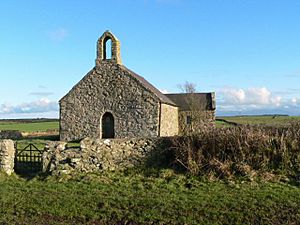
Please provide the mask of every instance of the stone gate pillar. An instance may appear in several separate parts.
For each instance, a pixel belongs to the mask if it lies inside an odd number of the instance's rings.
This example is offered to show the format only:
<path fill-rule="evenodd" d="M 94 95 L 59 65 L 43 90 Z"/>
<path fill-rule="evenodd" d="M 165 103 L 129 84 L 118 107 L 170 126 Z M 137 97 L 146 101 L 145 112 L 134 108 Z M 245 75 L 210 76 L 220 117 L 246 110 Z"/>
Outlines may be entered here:
<path fill-rule="evenodd" d="M 0 140 L 0 172 L 3 172 L 9 175 L 11 175 L 14 171 L 14 167 L 15 149 L 14 143 L 12 140 L 4 139 L 2 140 Z"/>

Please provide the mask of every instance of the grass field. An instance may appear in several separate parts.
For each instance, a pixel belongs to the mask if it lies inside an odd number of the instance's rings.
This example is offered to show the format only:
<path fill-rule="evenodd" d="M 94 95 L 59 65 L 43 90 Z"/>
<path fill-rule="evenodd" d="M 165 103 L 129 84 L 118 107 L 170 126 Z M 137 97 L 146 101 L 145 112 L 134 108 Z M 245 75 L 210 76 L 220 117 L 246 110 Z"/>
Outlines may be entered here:
<path fill-rule="evenodd" d="M 24 132 L 32 132 L 52 130 L 59 130 L 59 124 L 58 120 L 52 120 L 48 121 L 47 119 L 43 121 L 35 120 L 19 120 L 21 121 L 15 120 L 0 120 L 0 130 L 18 130 Z M 285 124 L 297 121 L 300 122 L 300 116 L 243 116 L 229 116 L 227 117 L 216 117 L 219 119 L 223 119 L 230 122 L 234 122 L 240 124 L 248 124 L 255 125 L 259 124 L 264 125 L 285 125 Z M 217 127 L 228 126 L 228 124 L 220 121 L 216 121 Z"/>
<path fill-rule="evenodd" d="M 136 168 L 122 172 L 108 172 L 96 174 L 83 174 L 74 176 L 64 175 L 60 177 L 37 177 L 27 180 L 14 175 L 10 177 L 0 174 L 0 224 L 36 225 L 53 224 L 61 225 L 78 224 L 125 224 L 129 225 L 142 224 L 265 224 L 299 224 L 300 218 L 300 183 L 296 180 L 292 182 L 279 176 L 276 183 L 266 182 L 264 177 L 257 176 L 250 180 L 248 175 L 230 176 L 223 178 L 206 174 L 192 176 L 190 171 L 178 175 L 171 169 Z M 214 154 L 218 155 L 217 149 L 221 149 L 217 162 L 221 162 L 225 153 L 228 159 L 223 164 L 211 165 L 226 172 L 226 166 L 230 155 L 240 162 L 234 149 L 231 155 L 229 151 L 237 146 L 243 147 L 241 139 L 257 148 L 259 137 L 266 137 L 253 132 L 260 136 L 254 136 L 253 141 L 246 139 L 247 135 L 237 138 L 240 133 L 225 133 L 224 137 L 215 131 L 212 136 L 216 140 Z M 51 129 L 58 125 L 58 121 L 33 121 L 29 122 L 11 121 L 0 121 L 0 131 L 3 124 L 7 128 L 28 131 L 41 131 Z M 274 124 L 272 119 L 281 124 L 288 123 L 286 118 L 258 117 L 228 117 L 224 119 L 243 124 L 255 123 Z M 20 147 L 25 147 L 32 140 L 41 150 L 46 140 L 38 139 L 31 140 L 25 139 L 17 142 Z M 270 155 L 266 148 L 266 157 L 258 151 L 251 157 L 245 155 L 244 165 L 249 160 L 254 163 L 262 157 L 267 159 Z M 290 120 L 300 120 L 300 117 L 286 117 Z M 283 142 L 273 138 L 272 141 L 276 144 Z M 289 151 L 284 148 L 284 156 L 289 155 Z M 234 130 L 243 127 L 228 127 Z M 191 165 L 195 168 L 196 158 Z M 224 138 L 224 148 L 220 144 Z M 298 142 L 293 142 L 297 150 Z M 300 161 L 296 160 L 295 169 Z M 200 143 L 197 138 L 193 143 Z M 201 154 L 193 154 L 200 158 Z M 206 141 L 202 136 L 199 140 Z M 274 153 L 281 153 L 278 149 Z M 255 162 L 255 155 L 259 156 Z M 290 183 L 283 183 L 278 180 L 284 181 Z M 187 141 L 187 146 L 192 147 Z M 202 161 L 207 166 L 208 162 Z M 221 132 L 222 128 L 216 130 Z"/>
<path fill-rule="evenodd" d="M 0 121 L 0 130 L 16 130 L 26 132 L 30 132 L 45 131 L 50 130 L 59 129 L 59 123 L 58 121 L 44 122 L 23 122 L 21 123 L 16 121 L 12 122 L 13 121 Z"/>
<path fill-rule="evenodd" d="M 293 122 L 300 122 L 300 116 L 229 116 L 227 117 L 218 117 L 218 119 L 223 119 L 230 122 L 234 122 L 239 124 L 243 124 L 258 125 L 258 124 L 265 125 L 284 125 Z M 222 125 L 225 123 L 217 121 L 217 125 Z"/>
<path fill-rule="evenodd" d="M 46 181 L 35 179 L 28 181 L 19 178 L 0 176 L 0 224 L 77 224 L 215 224 L 297 224 L 300 220 L 300 189 L 291 185 L 280 183 L 249 183 L 245 182 L 227 183 L 220 181 L 207 181 L 185 175 L 177 175 L 171 170 L 149 171 L 116 173 L 93 174 L 80 177 L 67 181 L 60 181 L 51 177 Z"/>

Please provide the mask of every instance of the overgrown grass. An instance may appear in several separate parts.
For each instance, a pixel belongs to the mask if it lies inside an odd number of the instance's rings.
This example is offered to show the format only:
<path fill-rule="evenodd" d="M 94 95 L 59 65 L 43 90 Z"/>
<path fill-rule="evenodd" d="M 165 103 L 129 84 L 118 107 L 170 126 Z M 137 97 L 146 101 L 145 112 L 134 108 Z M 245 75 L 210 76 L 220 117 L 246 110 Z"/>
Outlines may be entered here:
<path fill-rule="evenodd" d="M 189 172 L 195 175 L 203 174 L 207 174 L 218 177 L 224 177 L 228 178 L 236 176 L 247 176 L 251 179 L 255 176 L 261 174 L 277 175 L 298 180 L 300 181 L 300 122 L 289 126 L 279 128 L 275 127 L 249 126 L 245 126 L 221 128 L 213 128 L 201 129 L 198 133 L 188 136 L 173 138 L 169 148 L 171 153 L 173 153 L 173 160 L 174 164 L 185 169 Z"/>
<path fill-rule="evenodd" d="M 297 224 L 300 220 L 300 188 L 281 183 L 253 183 L 245 182 L 227 183 L 220 181 L 207 181 L 191 176 L 176 174 L 171 170 L 149 170 L 138 170 L 114 173 L 92 174 L 82 176 L 78 175 L 67 181 L 61 178 L 48 178 L 44 180 L 35 179 L 28 181 L 15 177 L 0 176 L 0 224 L 41 224 L 155 224 Z"/>

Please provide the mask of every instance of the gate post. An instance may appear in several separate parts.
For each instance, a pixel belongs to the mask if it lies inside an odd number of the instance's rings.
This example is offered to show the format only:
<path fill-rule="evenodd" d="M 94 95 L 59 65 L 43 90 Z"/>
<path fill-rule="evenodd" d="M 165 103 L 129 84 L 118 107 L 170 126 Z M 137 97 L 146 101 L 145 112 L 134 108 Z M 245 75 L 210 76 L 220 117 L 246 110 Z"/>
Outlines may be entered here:
<path fill-rule="evenodd" d="M 11 175 L 14 171 L 14 166 L 15 152 L 15 148 L 14 143 L 12 140 L 4 139 L 5 140 L 0 140 L 0 171 L 1 171 L 9 175 Z"/>

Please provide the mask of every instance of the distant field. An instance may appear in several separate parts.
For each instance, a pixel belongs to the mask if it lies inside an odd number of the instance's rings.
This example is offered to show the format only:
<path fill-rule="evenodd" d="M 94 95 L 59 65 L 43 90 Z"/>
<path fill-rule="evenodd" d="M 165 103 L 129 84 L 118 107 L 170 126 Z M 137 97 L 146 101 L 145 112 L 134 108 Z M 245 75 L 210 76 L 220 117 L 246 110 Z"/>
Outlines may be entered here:
<path fill-rule="evenodd" d="M 52 130 L 59 130 L 59 121 L 51 119 L 36 119 L 34 120 L 0 120 L 0 130 L 18 130 L 24 132 L 32 132 Z M 248 124 L 255 125 L 253 124 L 274 125 L 282 125 L 293 122 L 300 121 L 300 116 L 225 116 L 223 117 L 217 117 L 217 119 L 223 119 L 227 121 L 232 122 L 239 124 Z M 228 126 L 228 124 L 224 122 L 220 121 L 216 121 L 217 126 Z"/>
<path fill-rule="evenodd" d="M 0 130 L 16 130 L 24 132 L 28 132 L 45 131 L 50 130 L 59 129 L 59 123 L 58 121 L 44 122 L 34 122 L 30 121 L 26 122 L 10 121 L 0 121 Z"/>
<path fill-rule="evenodd" d="M 282 125 L 293 122 L 300 122 L 300 116 L 229 116 L 227 117 L 216 117 L 219 119 L 223 119 L 230 122 L 234 122 L 240 124 L 249 124 L 253 125 L 257 124 L 270 125 Z M 222 125 L 225 123 L 218 121 L 217 120 L 217 125 Z"/>

